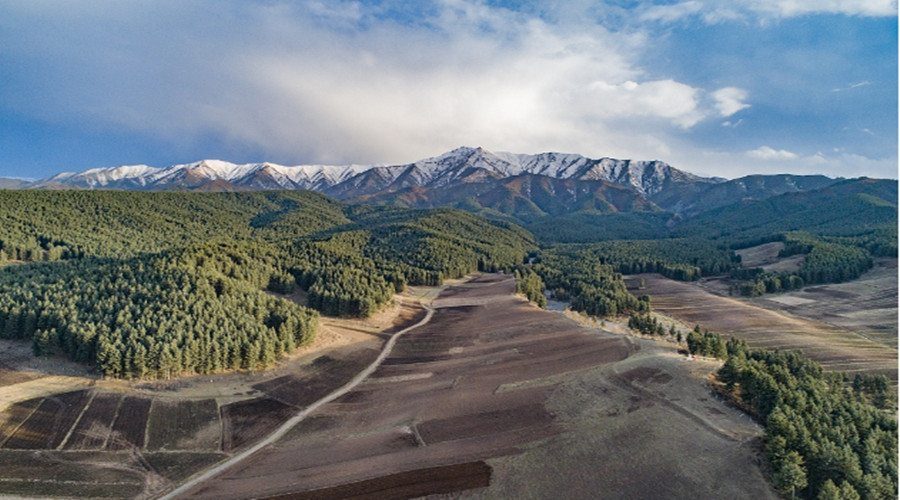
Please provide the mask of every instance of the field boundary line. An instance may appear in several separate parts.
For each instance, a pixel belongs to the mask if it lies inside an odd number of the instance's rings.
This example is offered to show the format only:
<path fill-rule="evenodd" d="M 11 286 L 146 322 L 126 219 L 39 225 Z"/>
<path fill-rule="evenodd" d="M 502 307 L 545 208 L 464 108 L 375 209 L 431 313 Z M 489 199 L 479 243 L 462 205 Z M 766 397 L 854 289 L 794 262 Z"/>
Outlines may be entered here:
<path fill-rule="evenodd" d="M 78 416 L 72 425 L 64 438 L 56 449 L 57 451 L 61 451 L 68 442 L 75 430 L 75 429 L 87 411 L 96 395 L 96 391 L 91 391 L 91 394 L 89 400 L 82 409 Z"/>
<path fill-rule="evenodd" d="M 310 405 L 292 417 L 271 434 L 251 447 L 203 472 L 196 474 L 182 485 L 160 498 L 164 500 L 173 499 L 205 481 L 214 477 L 273 443 L 279 439 L 308 416 L 322 406 L 348 393 L 363 381 L 376 370 L 391 352 L 397 340 L 405 334 L 428 323 L 431 319 L 435 310 L 431 305 L 422 304 L 427 312 L 425 317 L 417 323 L 394 334 L 388 339 L 379 355 L 370 365 L 341 387 Z"/>
<path fill-rule="evenodd" d="M 33 416 L 37 409 L 43 401 L 43 400 L 34 406 L 28 414 L 28 416 L 23 419 L 19 423 L 0 444 L 0 448 L 5 447 L 6 443 L 17 433 L 27 420 Z"/>

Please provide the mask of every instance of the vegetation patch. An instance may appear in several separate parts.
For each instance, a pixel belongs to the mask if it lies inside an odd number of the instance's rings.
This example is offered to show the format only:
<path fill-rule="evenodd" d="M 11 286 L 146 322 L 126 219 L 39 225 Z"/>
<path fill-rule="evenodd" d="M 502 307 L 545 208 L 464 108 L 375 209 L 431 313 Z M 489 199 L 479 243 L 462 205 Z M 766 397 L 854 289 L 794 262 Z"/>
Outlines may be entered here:
<path fill-rule="evenodd" d="M 30 340 L 36 356 L 62 352 L 74 360 L 94 365 L 103 375 L 125 378 L 157 378 L 266 368 L 314 338 L 318 316 L 311 309 L 268 295 L 265 290 L 286 294 L 300 286 L 306 293 L 309 306 L 331 316 L 369 317 L 408 284 L 431 285 L 478 270 L 491 270 L 518 265 L 535 244 L 531 235 L 515 225 L 489 221 L 461 211 L 441 209 L 424 211 L 344 206 L 321 195 L 299 192 L 235 193 L 2 192 L 0 202 L 0 247 L 30 263 L 0 268 L 0 338 Z"/>

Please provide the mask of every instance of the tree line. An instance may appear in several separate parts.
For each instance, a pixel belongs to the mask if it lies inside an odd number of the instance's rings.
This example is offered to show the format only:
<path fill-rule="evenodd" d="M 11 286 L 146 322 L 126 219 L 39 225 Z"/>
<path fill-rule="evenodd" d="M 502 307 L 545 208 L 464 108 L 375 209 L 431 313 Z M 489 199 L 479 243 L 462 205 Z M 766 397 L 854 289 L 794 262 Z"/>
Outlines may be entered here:
<path fill-rule="evenodd" d="M 719 335 L 706 332 L 699 334 L 697 327 L 687 338 L 691 352 L 726 359 L 717 376 L 725 392 L 766 425 L 766 456 L 771 466 L 773 483 L 783 493 L 813 499 L 851 498 L 874 499 L 892 499 L 898 497 L 897 482 L 898 431 L 896 413 L 896 394 L 884 375 L 856 375 L 852 379 L 840 373 L 825 373 L 819 365 L 798 352 L 752 350 L 741 340 L 731 339 L 725 343 Z"/>
<path fill-rule="evenodd" d="M 0 232 L 3 250 L 34 241 L 42 253 L 14 255 L 28 264 L 0 268 L 0 336 L 30 340 L 35 354 L 62 353 L 77 361 L 89 363 L 108 376 L 128 378 L 168 377 L 184 373 L 210 373 L 235 369 L 255 369 L 269 366 L 315 336 L 316 310 L 329 315 L 365 317 L 375 312 L 408 284 L 434 285 L 476 270 L 512 269 L 534 248 L 534 239 L 520 227 L 497 223 L 457 210 L 416 211 L 384 208 L 348 207 L 319 194 L 302 192 L 224 193 L 47 192 L 0 192 L 6 203 L 0 203 Z M 298 286 L 307 291 L 309 309 L 266 293 L 288 294 Z M 74 249 L 61 262 L 46 258 L 48 252 L 58 248 Z"/>
<path fill-rule="evenodd" d="M 839 283 L 855 279 L 874 266 L 873 256 L 866 248 L 855 245 L 867 240 L 848 238 L 829 239 L 802 232 L 790 232 L 781 236 L 785 246 L 779 254 L 780 258 L 795 255 L 805 255 L 804 261 L 799 270 L 792 272 L 766 272 L 759 268 L 739 268 L 731 271 L 732 279 L 744 281 L 736 286 L 742 296 L 758 296 L 767 293 L 775 293 L 799 289 L 807 285 L 830 283 Z"/>

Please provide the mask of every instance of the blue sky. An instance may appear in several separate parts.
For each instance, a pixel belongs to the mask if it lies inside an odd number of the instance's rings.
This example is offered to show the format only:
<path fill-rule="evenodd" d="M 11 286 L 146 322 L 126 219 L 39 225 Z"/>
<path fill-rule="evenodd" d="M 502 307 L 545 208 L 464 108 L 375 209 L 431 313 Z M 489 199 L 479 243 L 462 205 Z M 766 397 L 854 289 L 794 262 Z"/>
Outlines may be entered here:
<path fill-rule="evenodd" d="M 0 176 L 41 178 L 63 171 L 129 164 L 164 166 L 211 158 L 239 163 L 265 161 L 286 164 L 406 163 L 465 145 L 521 153 L 555 151 L 646 160 L 659 159 L 690 172 L 731 178 L 754 173 L 795 173 L 898 178 L 898 22 L 896 0 L 570 1 L 273 1 L 95 1 L 91 2 L 0 0 Z"/>

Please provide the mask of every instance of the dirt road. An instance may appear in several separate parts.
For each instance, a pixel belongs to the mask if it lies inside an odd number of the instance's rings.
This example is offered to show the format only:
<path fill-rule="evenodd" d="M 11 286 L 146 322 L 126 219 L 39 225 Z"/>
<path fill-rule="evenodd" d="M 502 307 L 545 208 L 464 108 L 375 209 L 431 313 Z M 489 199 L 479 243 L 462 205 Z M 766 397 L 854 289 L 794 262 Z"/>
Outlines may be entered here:
<path fill-rule="evenodd" d="M 630 348 L 623 337 L 580 326 L 557 313 L 540 310 L 513 295 L 515 280 L 503 275 L 486 275 L 448 288 L 434 301 L 431 319 L 400 338 L 378 367 L 355 387 L 305 413 L 305 418 L 226 468 L 201 477 L 170 495 L 186 498 L 339 498 L 353 492 L 386 499 L 445 494 L 478 498 L 565 497 L 569 498 L 732 497 L 776 498 L 758 468 L 759 456 L 750 444 L 760 433 L 759 427 L 710 395 L 703 378 L 716 365 L 684 362 L 670 347 L 636 339 Z"/>
<path fill-rule="evenodd" d="M 322 406 L 347 394 L 372 374 L 382 363 L 391 352 L 398 339 L 408 332 L 427 324 L 431 319 L 435 310 L 426 305 L 427 315 L 417 323 L 396 333 L 387 341 L 378 357 L 367 367 L 346 384 L 323 398 L 310 405 L 287 421 L 274 432 L 256 444 L 242 452 L 191 478 L 187 482 L 161 498 L 166 500 L 175 498 L 201 483 L 211 479 L 239 463 L 280 439 L 289 431 Z"/>

